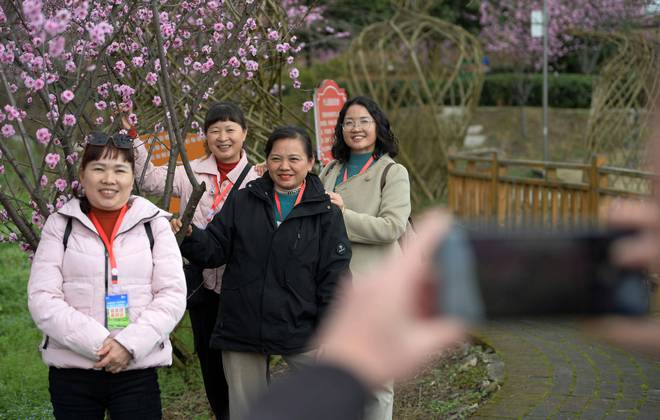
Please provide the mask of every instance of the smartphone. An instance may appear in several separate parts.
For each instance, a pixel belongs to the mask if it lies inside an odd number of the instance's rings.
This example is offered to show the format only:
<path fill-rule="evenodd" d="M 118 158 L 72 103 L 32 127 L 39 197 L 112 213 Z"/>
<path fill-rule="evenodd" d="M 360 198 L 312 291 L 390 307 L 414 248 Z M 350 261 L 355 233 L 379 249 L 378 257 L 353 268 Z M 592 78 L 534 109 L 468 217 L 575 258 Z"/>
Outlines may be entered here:
<path fill-rule="evenodd" d="M 437 250 L 435 257 L 438 278 L 437 299 L 440 312 L 473 321 L 510 317 L 619 314 L 624 315 L 643 315 L 649 311 L 649 295 L 648 280 L 643 271 L 619 268 L 610 260 L 610 245 L 617 239 L 635 233 L 631 231 L 591 229 L 549 232 L 545 231 L 486 229 L 474 230 L 467 227 L 455 226 Z"/>

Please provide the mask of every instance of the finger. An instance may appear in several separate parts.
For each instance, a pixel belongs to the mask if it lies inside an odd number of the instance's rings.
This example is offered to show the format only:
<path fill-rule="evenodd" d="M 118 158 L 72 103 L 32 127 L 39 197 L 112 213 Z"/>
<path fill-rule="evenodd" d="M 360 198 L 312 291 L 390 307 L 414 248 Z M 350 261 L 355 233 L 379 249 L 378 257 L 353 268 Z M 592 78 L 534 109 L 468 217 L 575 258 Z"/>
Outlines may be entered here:
<path fill-rule="evenodd" d="M 398 279 L 402 282 L 423 282 L 426 277 L 426 281 L 429 277 L 420 275 L 424 272 L 424 267 L 428 265 L 428 257 L 436 248 L 449 230 L 451 225 L 451 216 L 447 213 L 442 211 L 434 210 L 422 215 L 419 219 L 416 230 L 417 234 L 416 237 L 404 251 L 404 256 L 400 259 L 393 259 L 386 265 L 389 265 L 387 272 L 391 271 L 398 274 L 396 275 L 387 277 Z M 410 273 L 417 273 L 411 276 Z"/>
<path fill-rule="evenodd" d="M 172 224 L 175 228 L 176 226 L 177 231 L 180 230 L 180 229 L 183 225 L 182 221 L 179 219 L 173 219 Z"/>
<path fill-rule="evenodd" d="M 655 236 L 650 234 L 642 234 L 626 238 L 621 239 L 612 244 L 610 252 L 613 261 L 618 265 L 626 267 L 644 267 L 651 268 L 658 263 L 658 251 L 660 248 L 660 244 Z"/>
<path fill-rule="evenodd" d="M 111 363 L 112 358 L 109 354 L 104 357 L 98 362 L 93 366 L 96 368 L 103 368 L 107 366 L 107 365 Z"/>
<path fill-rule="evenodd" d="M 464 326 L 460 321 L 451 319 L 442 319 L 436 318 L 427 321 L 417 322 L 410 332 L 410 346 L 416 353 L 414 358 L 420 359 L 430 354 L 459 342 L 465 338 L 466 330 Z"/>
<path fill-rule="evenodd" d="M 614 227 L 637 228 L 655 228 L 660 220 L 660 213 L 658 207 L 649 202 L 645 202 L 626 200 L 616 200 L 609 206 L 606 218 L 607 224 Z"/>
<path fill-rule="evenodd" d="M 101 357 L 101 358 L 105 356 L 109 351 L 110 349 L 110 345 L 104 343 L 100 349 L 96 352 L 97 356 Z"/>
<path fill-rule="evenodd" d="M 652 319 L 631 319 L 610 317 L 598 320 L 594 320 L 585 324 L 587 333 L 597 339 L 606 341 L 629 350 L 646 353 L 652 356 L 657 356 L 660 352 L 660 321 Z"/>

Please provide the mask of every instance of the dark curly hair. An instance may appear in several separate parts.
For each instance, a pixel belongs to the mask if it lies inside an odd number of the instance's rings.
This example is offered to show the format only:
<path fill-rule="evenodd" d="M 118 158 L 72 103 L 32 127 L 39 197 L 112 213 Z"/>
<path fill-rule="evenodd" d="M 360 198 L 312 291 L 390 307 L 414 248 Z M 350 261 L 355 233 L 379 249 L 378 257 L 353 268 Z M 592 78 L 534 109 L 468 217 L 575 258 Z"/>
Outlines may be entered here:
<path fill-rule="evenodd" d="M 398 141 L 391 129 L 389 121 L 386 115 L 372 99 L 364 96 L 358 96 L 346 102 L 340 111 L 335 130 L 333 145 L 331 151 L 334 158 L 343 163 L 349 160 L 351 151 L 345 141 L 342 127 L 348 108 L 353 105 L 360 105 L 366 108 L 376 124 L 376 138 L 375 151 L 378 155 L 389 154 L 393 159 L 399 152 Z"/>

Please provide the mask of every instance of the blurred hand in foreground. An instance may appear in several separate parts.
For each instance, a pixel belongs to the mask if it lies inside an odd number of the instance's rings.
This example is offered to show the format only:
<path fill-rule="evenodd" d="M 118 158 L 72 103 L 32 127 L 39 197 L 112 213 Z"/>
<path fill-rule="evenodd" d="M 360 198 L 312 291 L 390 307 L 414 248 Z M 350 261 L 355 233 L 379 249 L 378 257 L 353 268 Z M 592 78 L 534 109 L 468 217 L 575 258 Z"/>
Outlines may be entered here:
<path fill-rule="evenodd" d="M 451 218 L 445 213 L 431 212 L 420 219 L 417 239 L 407 247 L 403 255 L 386 259 L 377 269 L 365 276 L 355 276 L 352 285 L 345 283 L 332 310 L 317 337 L 317 346 L 324 348 L 319 360 L 348 369 L 369 386 L 376 387 L 388 380 L 401 379 L 410 375 L 432 354 L 459 342 L 464 336 L 464 329 L 457 320 L 444 319 L 434 313 L 435 299 L 435 286 L 431 263 L 433 252 L 450 228 Z"/>
<path fill-rule="evenodd" d="M 611 250 L 611 257 L 619 266 L 647 270 L 652 273 L 660 273 L 660 207 L 653 201 L 629 201 L 619 200 L 612 203 L 607 210 L 606 219 L 607 225 L 612 228 L 631 229 L 638 231 L 635 235 L 621 239 L 614 243 Z M 644 318 L 609 317 L 591 321 L 587 325 L 589 334 L 630 350 L 644 353 L 660 357 L 660 319 L 652 317 Z"/>

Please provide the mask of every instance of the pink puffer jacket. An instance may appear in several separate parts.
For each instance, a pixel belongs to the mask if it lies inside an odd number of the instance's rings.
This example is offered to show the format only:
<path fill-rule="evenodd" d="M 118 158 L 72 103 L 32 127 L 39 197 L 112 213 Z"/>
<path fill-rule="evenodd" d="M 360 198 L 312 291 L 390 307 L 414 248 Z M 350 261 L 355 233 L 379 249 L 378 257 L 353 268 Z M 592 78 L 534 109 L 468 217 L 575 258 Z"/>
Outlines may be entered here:
<path fill-rule="evenodd" d="M 211 154 L 210 156 L 197 159 L 191 162 L 191 167 L 198 182 L 206 182 L 206 189 L 199 202 L 193 217 L 193 224 L 203 230 L 207 224 L 207 217 L 211 209 L 216 192 L 215 181 L 219 176 L 215 158 Z M 148 194 L 163 194 L 167 172 L 167 166 L 156 166 L 146 162 L 147 152 L 144 145 L 140 145 L 135 148 L 135 168 L 136 184 L 139 180 L 146 164 L 146 169 L 143 181 L 139 186 L 142 192 Z M 192 193 L 192 186 L 183 167 L 178 165 L 175 170 L 172 195 L 180 198 L 180 209 L 184 209 Z M 224 266 L 216 269 L 207 269 L 203 271 L 204 286 L 219 293 Z M 224 190 L 228 182 L 236 182 L 248 162 L 246 152 L 242 151 L 241 158 L 235 168 L 228 173 L 229 181 L 225 180 L 220 186 L 220 191 Z M 253 166 L 249 171 L 239 187 L 244 188 L 248 182 L 259 177 Z M 220 212 L 223 202 L 216 209 L 214 214 Z"/>
<path fill-rule="evenodd" d="M 105 327 L 105 295 L 109 280 L 109 268 L 103 243 L 91 221 L 80 209 L 79 200 L 73 199 L 46 220 L 40 242 L 33 261 L 28 287 L 28 306 L 35 323 L 45 336 L 40 347 L 45 364 L 56 367 L 91 369 L 97 360 L 96 352 L 111 332 Z M 146 199 L 133 196 L 129 201 L 130 206 L 123 220 L 113 246 L 117 261 L 121 291 L 128 294 L 130 325 L 122 330 L 114 330 L 111 335 L 134 356 L 128 368 L 133 369 L 170 365 L 172 361 L 172 350 L 169 335 L 184 314 L 186 303 L 186 288 L 181 255 L 168 221 L 169 214 L 159 209 Z M 72 228 L 65 252 L 63 238 L 68 218 L 73 218 Z M 152 251 L 144 225 L 148 221 L 153 232 L 154 246 Z"/>

